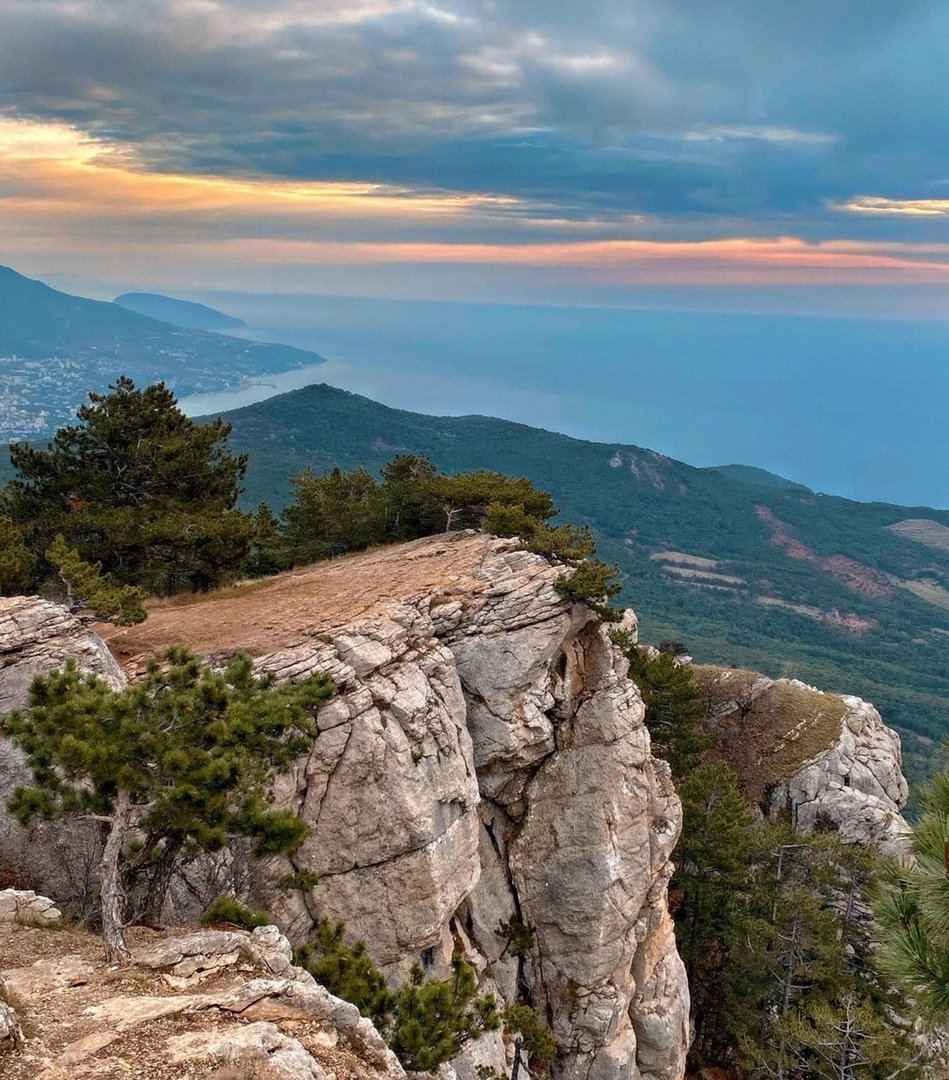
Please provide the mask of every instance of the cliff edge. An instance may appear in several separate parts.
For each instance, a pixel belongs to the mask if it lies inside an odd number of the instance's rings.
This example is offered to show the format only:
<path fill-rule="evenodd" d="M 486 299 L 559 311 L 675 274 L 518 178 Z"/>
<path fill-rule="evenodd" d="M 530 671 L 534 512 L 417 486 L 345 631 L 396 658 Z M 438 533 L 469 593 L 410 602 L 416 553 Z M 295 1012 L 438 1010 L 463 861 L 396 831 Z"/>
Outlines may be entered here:
<path fill-rule="evenodd" d="M 793 679 L 774 679 L 743 669 L 697 666 L 693 669 L 706 694 L 707 724 L 715 733 L 720 752 L 738 772 L 745 794 L 773 816 L 784 812 L 793 826 L 810 831 L 822 820 L 836 827 L 845 841 L 862 845 L 875 844 L 883 853 L 900 859 L 909 851 L 909 825 L 901 814 L 908 798 L 908 786 L 902 771 L 900 735 L 885 725 L 874 705 L 854 696 L 828 693 Z"/>
<path fill-rule="evenodd" d="M 588 606 L 563 600 L 553 586 L 562 571 L 507 540 L 460 532 L 333 561 L 204 597 L 154 604 L 142 626 L 100 631 L 130 678 L 145 657 L 177 641 L 213 660 L 238 650 L 252 653 L 258 669 L 289 680 L 320 669 L 332 675 L 339 693 L 318 715 L 319 734 L 310 752 L 278 786 L 278 798 L 298 811 L 310 829 L 293 861 L 277 860 L 251 887 L 291 937 L 303 938 L 321 914 L 343 918 L 393 980 L 403 979 L 414 962 L 440 972 L 461 948 L 483 981 L 509 1000 L 524 993 L 559 1036 L 558 1076 L 594 1080 L 679 1080 L 688 1044 L 688 988 L 667 908 L 666 889 L 682 814 L 666 765 L 652 757 L 640 696 L 602 621 Z M 26 630 L 0 641 L 11 686 L 23 687 L 20 664 L 36 665 L 37 647 Z M 503 1069 L 505 1049 L 498 1038 L 475 1044 L 455 1065 L 460 1078 L 473 1080 L 481 1063 Z M 515 956 L 498 927 L 513 916 L 535 927 L 536 945 L 525 957 Z M 273 884 L 283 873 L 305 867 L 317 873 L 317 885 L 307 893 L 281 893 Z M 75 641 L 88 641 L 89 631 L 76 621 Z"/>

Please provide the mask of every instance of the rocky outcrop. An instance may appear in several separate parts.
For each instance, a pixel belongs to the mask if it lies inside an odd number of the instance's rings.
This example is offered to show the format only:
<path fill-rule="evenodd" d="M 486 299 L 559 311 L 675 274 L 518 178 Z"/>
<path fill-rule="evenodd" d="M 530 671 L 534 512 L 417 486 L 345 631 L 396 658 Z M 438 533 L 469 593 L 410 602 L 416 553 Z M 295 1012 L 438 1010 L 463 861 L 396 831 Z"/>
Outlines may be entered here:
<path fill-rule="evenodd" d="M 794 679 L 774 680 L 744 669 L 694 668 L 708 695 L 709 722 L 715 729 L 727 759 L 735 766 L 747 793 L 772 815 L 785 812 L 794 826 L 808 831 L 822 821 L 835 825 L 845 840 L 860 845 L 874 844 L 886 854 L 901 858 L 907 851 L 909 827 L 901 813 L 908 797 L 908 786 L 902 772 L 900 735 L 884 724 L 875 706 L 857 697 L 827 693 Z"/>
<path fill-rule="evenodd" d="M 123 685 L 125 680 L 122 671 L 100 637 L 80 620 L 60 606 L 36 597 L 0 598 L 0 714 L 25 704 L 29 687 L 35 677 L 62 667 L 67 659 L 74 659 L 81 669 L 96 673 L 114 687 Z"/>
<path fill-rule="evenodd" d="M 224 1062 L 240 1068 L 240 1075 L 281 1080 L 327 1080 L 344 1075 L 357 1080 L 404 1080 L 405 1072 L 372 1024 L 352 1005 L 333 996 L 290 960 L 290 943 L 273 925 L 253 931 L 202 931 L 134 947 L 129 967 L 119 972 L 101 959 L 101 942 L 84 931 L 67 931 L 46 942 L 44 931 L 8 927 L 0 937 L 0 968 L 5 954 L 55 951 L 64 937 L 68 947 L 79 951 L 0 970 L 0 987 L 16 1001 L 29 1025 L 29 1038 L 24 1039 L 17 1012 L 0 998 L 0 1072 L 10 1080 L 58 1080 L 62 1077 L 192 1075 L 219 1075 L 206 1070 Z M 191 993 L 180 993 L 185 976 L 194 984 Z"/>
<path fill-rule="evenodd" d="M 795 826 L 809 831 L 822 819 L 833 823 L 846 841 L 861 845 L 876 844 L 883 853 L 896 857 L 903 857 L 909 850 L 909 826 L 901 812 L 908 799 L 908 786 L 902 772 L 899 735 L 884 724 L 875 707 L 859 698 L 849 696 L 844 699 L 848 708 L 841 721 L 839 734 L 830 746 L 804 764 L 788 779 L 777 784 L 770 796 L 770 805 L 774 813 L 786 807 Z"/>
<path fill-rule="evenodd" d="M 599 1080 L 679 1080 L 688 1043 L 688 991 L 666 904 L 669 861 L 680 827 L 680 808 L 666 766 L 651 756 L 641 700 L 602 622 L 590 608 L 563 600 L 553 586 L 561 571 L 509 542 L 471 533 L 437 537 L 296 572 L 265 586 L 179 607 L 157 609 L 142 627 L 109 632 L 110 646 L 134 675 L 139 657 L 179 640 L 213 658 L 242 647 L 255 653 L 257 669 L 287 680 L 321 669 L 333 677 L 339 693 L 318 715 L 319 734 L 311 751 L 278 786 L 277 799 L 299 811 L 310 830 L 292 862 L 276 861 L 254 898 L 293 936 L 304 937 L 321 915 L 344 919 L 394 981 L 404 978 L 415 962 L 438 973 L 460 949 L 488 986 L 510 999 L 523 994 L 553 1027 L 561 1044 L 558 1075 Z M 517 956 L 499 926 L 512 918 L 534 928 L 535 947 Z M 273 888 L 282 874 L 304 868 L 315 872 L 318 884 L 304 893 Z M 497 1038 L 485 1062 L 459 1061 L 462 1076 L 480 1063 L 504 1069 L 504 1044 Z"/>
<path fill-rule="evenodd" d="M 6 889 L 0 891 L 0 922 L 15 922 L 28 925 L 44 925 L 55 924 L 63 915 L 51 899 L 29 890 Z"/>

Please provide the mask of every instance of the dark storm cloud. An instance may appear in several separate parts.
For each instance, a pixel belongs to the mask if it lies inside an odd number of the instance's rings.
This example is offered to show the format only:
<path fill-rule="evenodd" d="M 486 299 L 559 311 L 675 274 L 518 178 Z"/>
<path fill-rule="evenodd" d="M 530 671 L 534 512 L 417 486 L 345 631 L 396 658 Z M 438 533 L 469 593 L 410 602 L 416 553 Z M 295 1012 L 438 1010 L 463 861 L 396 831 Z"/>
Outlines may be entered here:
<path fill-rule="evenodd" d="M 499 192 L 546 204 L 548 216 L 626 222 L 635 233 L 640 214 L 656 220 L 650 227 L 696 235 L 744 232 L 919 237 L 916 219 L 842 213 L 834 207 L 862 194 L 894 199 L 937 199 L 949 192 L 946 132 L 949 8 L 926 0 L 835 0 L 715 0 L 572 0 L 337 0 L 216 3 L 211 0 L 0 0 L 0 107 L 12 115 L 67 121 L 108 140 L 136 146 L 150 168 L 254 177 L 375 180 L 418 188 Z M 949 238 L 949 219 L 938 219 L 939 238 Z"/>

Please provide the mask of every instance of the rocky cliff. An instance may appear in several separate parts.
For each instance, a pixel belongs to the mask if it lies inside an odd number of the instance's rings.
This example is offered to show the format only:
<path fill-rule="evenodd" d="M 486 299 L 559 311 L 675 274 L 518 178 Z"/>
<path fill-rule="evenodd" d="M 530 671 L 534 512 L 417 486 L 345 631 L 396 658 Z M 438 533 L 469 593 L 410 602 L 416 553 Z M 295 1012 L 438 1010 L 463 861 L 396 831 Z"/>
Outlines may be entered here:
<path fill-rule="evenodd" d="M 902 772 L 901 749 L 899 735 L 884 724 L 875 706 L 854 696 L 826 693 L 794 679 L 773 680 L 748 670 L 699 667 L 694 668 L 707 693 L 708 723 L 715 729 L 724 755 L 736 767 L 746 792 L 772 815 L 785 811 L 794 826 L 810 831 L 821 819 L 836 826 L 844 840 L 861 845 L 875 844 L 882 852 L 899 858 L 907 853 L 909 827 L 901 812 L 908 798 L 908 787 Z"/>
<path fill-rule="evenodd" d="M 299 811 L 309 825 L 308 838 L 291 864 L 275 865 L 255 890 L 290 934 L 302 937 L 321 914 L 343 917 L 393 979 L 402 978 L 414 961 L 439 971 L 459 947 L 483 979 L 508 999 L 522 992 L 555 1029 L 562 1047 L 558 1075 L 603 1080 L 674 1080 L 683 1074 L 688 1037 L 688 990 L 665 901 L 671 856 L 680 826 L 680 808 L 666 766 L 651 756 L 640 697 L 600 619 L 586 605 L 564 602 L 553 588 L 560 571 L 508 542 L 468 533 L 433 538 L 325 564 L 204 599 L 156 605 L 142 627 L 104 631 L 109 647 L 133 677 L 143 656 L 180 641 L 212 659 L 239 649 L 253 653 L 258 669 L 291 679 L 321 669 L 333 676 L 339 693 L 318 715 L 319 733 L 311 751 L 280 784 L 278 798 Z M 0 601 L 0 621 L 12 602 L 21 622 L 0 639 L 8 706 L 22 695 L 26 676 L 71 656 L 113 678 L 118 677 L 93 636 L 75 622 L 68 633 L 76 645 L 47 650 L 22 613 L 43 610 L 42 602 Z M 526 957 L 515 956 L 498 925 L 513 916 L 536 928 L 536 944 Z M 291 868 L 312 868 L 319 880 L 312 892 L 284 894 L 268 884 Z M 474 1048 L 456 1070 L 467 1080 L 478 1063 L 504 1067 L 504 1048 L 498 1040 Z"/>

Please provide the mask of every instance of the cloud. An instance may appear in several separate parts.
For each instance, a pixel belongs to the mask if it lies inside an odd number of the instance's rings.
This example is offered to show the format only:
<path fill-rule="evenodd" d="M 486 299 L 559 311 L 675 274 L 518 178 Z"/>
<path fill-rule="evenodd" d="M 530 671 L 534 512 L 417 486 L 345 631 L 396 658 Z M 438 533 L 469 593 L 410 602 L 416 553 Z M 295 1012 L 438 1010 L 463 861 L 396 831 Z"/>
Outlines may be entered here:
<path fill-rule="evenodd" d="M 837 204 L 836 208 L 846 212 L 858 214 L 901 216 L 912 217 L 936 217 L 949 216 L 949 199 L 898 199 L 875 196 L 856 196 L 841 204 Z"/>
<path fill-rule="evenodd" d="M 949 171 L 943 119 L 949 106 L 947 13 L 938 0 L 800 0 L 716 0 L 417 0 L 54 0 L 0 0 L 0 114 L 9 118 L 1 136 L 12 149 L 11 123 L 31 124 L 16 137 L 40 140 L 0 169 L 0 225 L 5 236 L 25 237 L 34 223 L 39 243 L 153 243 L 160 224 L 174 243 L 260 241 L 501 245 L 502 249 L 573 239 L 691 243 L 793 236 L 812 247 L 849 237 L 878 253 L 883 242 L 949 242 L 949 217 L 929 195 Z M 904 252 L 912 266 L 804 266 L 800 252 L 793 274 L 939 274 Z M 748 258 L 741 273 L 777 273 L 777 263 Z M 50 224 L 32 218 L 45 203 Z"/>
<path fill-rule="evenodd" d="M 736 236 L 689 240 L 628 235 L 650 231 L 650 219 L 610 217 L 580 221 L 555 217 L 556 207 L 496 193 L 422 189 L 368 181 L 319 181 L 237 177 L 149 170 L 134 147 L 120 148 L 68 125 L 0 118 L 0 243 L 6 252 L 89 251 L 117 257 L 140 248 L 158 264 L 239 265 L 263 278 L 276 267 L 442 267 L 451 274 L 477 267 L 490 276 L 499 272 L 606 286 L 681 285 L 700 286 L 917 283 L 949 283 L 949 244 L 907 244 L 841 240 L 812 243 L 796 236 Z"/>
<path fill-rule="evenodd" d="M 746 140 L 783 145 L 818 146 L 831 145 L 839 141 L 839 134 L 815 131 L 801 131 L 794 128 L 764 125 L 737 125 L 700 128 L 683 132 L 681 136 L 685 141 L 702 142 L 721 142 L 729 140 Z"/>

